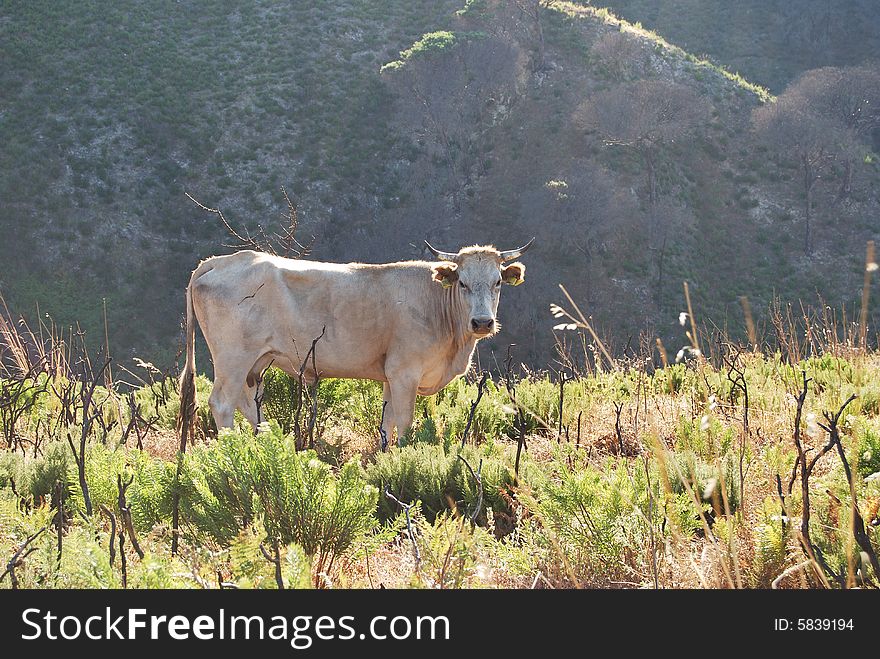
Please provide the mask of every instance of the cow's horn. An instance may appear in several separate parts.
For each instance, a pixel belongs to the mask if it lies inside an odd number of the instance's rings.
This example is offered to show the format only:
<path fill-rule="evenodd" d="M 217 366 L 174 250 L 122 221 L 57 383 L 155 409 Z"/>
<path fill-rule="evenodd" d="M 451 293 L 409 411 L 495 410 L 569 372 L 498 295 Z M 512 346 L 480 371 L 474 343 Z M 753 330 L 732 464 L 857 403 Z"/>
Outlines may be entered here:
<path fill-rule="evenodd" d="M 434 248 L 426 239 L 424 242 L 437 259 L 447 261 L 453 261 L 457 255 L 456 253 L 443 252 Z"/>
<path fill-rule="evenodd" d="M 518 258 L 530 248 L 536 237 L 533 237 L 530 241 L 520 248 L 519 249 L 504 251 L 501 252 L 501 261 L 504 262 L 516 259 Z"/>

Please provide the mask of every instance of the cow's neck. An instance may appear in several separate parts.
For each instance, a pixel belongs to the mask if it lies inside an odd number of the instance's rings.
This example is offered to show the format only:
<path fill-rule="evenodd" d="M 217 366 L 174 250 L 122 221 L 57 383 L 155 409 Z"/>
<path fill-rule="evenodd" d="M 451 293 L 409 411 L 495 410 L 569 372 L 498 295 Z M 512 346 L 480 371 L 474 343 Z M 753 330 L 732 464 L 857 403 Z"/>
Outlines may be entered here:
<path fill-rule="evenodd" d="M 467 330 L 467 321 L 464 304 L 457 286 L 452 286 L 441 290 L 443 297 L 441 304 L 442 331 L 450 345 L 450 351 L 456 354 L 469 345 L 469 350 L 473 350 L 476 340 Z"/>
<path fill-rule="evenodd" d="M 442 321 L 438 324 L 437 342 L 443 349 L 437 361 L 441 368 L 434 372 L 437 382 L 431 388 L 441 388 L 457 376 L 467 370 L 477 339 L 474 335 L 466 330 L 467 313 L 459 292 L 455 286 L 445 289 L 440 289 L 438 316 Z"/>

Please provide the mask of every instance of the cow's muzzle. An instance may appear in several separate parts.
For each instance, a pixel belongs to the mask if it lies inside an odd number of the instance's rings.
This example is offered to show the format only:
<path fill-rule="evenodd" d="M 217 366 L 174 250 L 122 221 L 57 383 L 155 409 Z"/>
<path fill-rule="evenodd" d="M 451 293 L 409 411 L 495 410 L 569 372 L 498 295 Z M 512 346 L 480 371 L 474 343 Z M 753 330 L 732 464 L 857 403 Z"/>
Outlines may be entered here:
<path fill-rule="evenodd" d="M 495 322 L 493 318 L 476 318 L 471 320 L 471 326 L 472 330 L 475 334 L 486 335 L 491 333 L 494 329 Z"/>

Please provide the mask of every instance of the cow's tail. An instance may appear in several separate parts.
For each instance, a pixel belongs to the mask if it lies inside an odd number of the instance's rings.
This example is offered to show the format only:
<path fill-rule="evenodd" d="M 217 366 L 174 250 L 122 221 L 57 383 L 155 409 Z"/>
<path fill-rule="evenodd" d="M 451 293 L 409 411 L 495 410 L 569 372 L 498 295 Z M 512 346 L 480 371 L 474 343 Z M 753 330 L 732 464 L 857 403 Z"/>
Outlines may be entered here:
<path fill-rule="evenodd" d="M 196 319 L 193 308 L 192 297 L 193 284 L 200 269 L 196 268 L 186 290 L 186 304 L 185 339 L 186 349 L 185 364 L 179 380 L 180 406 L 177 422 L 177 429 L 181 442 L 181 451 L 185 451 L 187 438 L 193 438 L 195 427 L 196 404 L 195 369 L 195 331 Z"/>

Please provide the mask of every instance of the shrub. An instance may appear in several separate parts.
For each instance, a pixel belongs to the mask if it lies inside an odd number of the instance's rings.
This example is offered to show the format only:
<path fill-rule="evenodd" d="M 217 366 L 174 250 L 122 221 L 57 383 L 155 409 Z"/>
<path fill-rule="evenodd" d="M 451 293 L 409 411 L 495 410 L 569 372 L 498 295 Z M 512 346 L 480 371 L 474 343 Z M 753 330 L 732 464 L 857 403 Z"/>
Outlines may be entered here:
<path fill-rule="evenodd" d="M 477 573 L 480 555 L 491 545 L 491 537 L 485 529 L 470 524 L 465 517 L 453 515 L 450 511 L 445 511 L 436 516 L 433 522 L 429 522 L 416 511 L 415 524 L 421 557 L 420 574 L 427 587 L 447 589 L 474 586 L 472 582 Z"/>
<path fill-rule="evenodd" d="M 377 455 L 375 463 L 367 467 L 366 476 L 368 481 L 382 492 L 387 488 L 395 497 L 404 502 L 420 501 L 423 515 L 432 523 L 441 512 L 457 509 L 462 513 L 471 514 L 476 505 L 478 487 L 468 469 L 458 457 L 459 449 L 447 449 L 442 446 L 419 443 L 408 446 L 395 447 L 387 452 Z M 513 461 L 496 450 L 493 444 L 478 448 L 467 446 L 461 453 L 475 471 L 480 468 L 483 491 L 483 509 L 480 516 L 480 522 L 485 522 L 486 508 L 496 513 L 511 514 L 509 503 L 504 495 L 513 485 Z M 525 458 L 521 464 L 520 482 L 536 483 L 541 481 L 540 471 Z M 397 504 L 382 495 L 379 502 L 379 516 L 383 519 L 390 519 L 399 513 Z"/>
<path fill-rule="evenodd" d="M 262 519 L 258 518 L 254 524 L 246 529 L 242 529 L 238 536 L 233 540 L 228 550 L 229 566 L 236 584 L 240 588 L 277 588 L 274 565 L 265 559 L 260 546 L 265 540 L 267 533 L 262 523 Z M 281 562 L 281 575 L 286 588 L 307 588 L 310 584 L 310 568 L 308 560 L 302 548 L 295 544 L 279 547 Z M 268 551 L 272 551 L 271 547 L 264 546 Z"/>
<path fill-rule="evenodd" d="M 588 466 L 578 472 L 566 471 L 559 482 L 549 481 L 542 491 L 540 500 L 531 504 L 546 530 L 552 533 L 559 552 L 574 578 L 581 582 L 594 583 L 601 580 L 628 577 L 628 568 L 641 571 L 645 565 L 645 548 L 649 530 L 644 514 L 647 510 L 646 488 L 640 471 L 635 469 L 635 475 L 631 481 L 624 464 L 602 472 Z"/>
<path fill-rule="evenodd" d="M 0 454 L 0 488 L 5 488 L 22 482 L 23 466 L 23 458 L 19 455 L 10 451 L 5 451 Z"/>
<path fill-rule="evenodd" d="M 45 446 L 43 454 L 32 461 L 27 467 L 24 473 L 26 483 L 25 488 L 18 490 L 22 493 L 27 492 L 33 497 L 35 503 L 39 503 L 52 495 L 58 482 L 64 483 L 66 497 L 73 491 L 72 484 L 77 482 L 72 456 L 69 448 L 61 440 L 52 442 Z"/>
<path fill-rule="evenodd" d="M 724 474 L 720 474 L 717 467 L 704 461 L 697 453 L 687 450 L 680 450 L 666 455 L 665 467 L 672 493 L 690 498 L 689 487 L 695 496 L 701 501 L 706 509 L 715 509 L 715 514 L 725 514 L 725 506 L 720 487 L 723 475 L 723 481 L 730 511 L 734 512 L 738 509 L 740 501 L 738 479 L 738 467 L 734 453 L 727 453 L 719 461 Z"/>
<path fill-rule="evenodd" d="M 158 417 L 158 426 L 165 429 L 175 429 L 180 406 L 178 382 L 172 378 L 166 378 L 164 382 L 158 382 L 152 385 L 147 385 L 135 391 L 135 399 L 140 408 L 141 417 L 148 419 Z M 203 428 L 213 428 L 213 420 L 208 402 L 213 386 L 211 381 L 203 375 L 195 377 L 197 410 L 196 415 Z"/>
<path fill-rule="evenodd" d="M 318 400 L 315 430 L 316 438 L 320 437 L 329 419 L 363 433 L 374 433 L 380 424 L 382 405 L 382 387 L 379 383 L 365 380 L 329 379 L 320 381 L 317 392 Z M 263 391 L 262 410 L 265 420 L 277 421 L 285 435 L 293 431 L 300 384 L 296 378 L 277 368 L 269 368 L 263 376 Z M 307 424 L 310 413 L 310 403 L 307 396 L 302 402 L 301 423 Z"/>
<path fill-rule="evenodd" d="M 856 469 L 857 473 L 863 477 L 867 477 L 880 471 L 880 431 L 866 425 L 858 429 L 855 435 L 853 448 L 854 456 L 850 461 Z"/>
<path fill-rule="evenodd" d="M 780 517 L 781 511 L 778 499 L 774 497 L 766 497 L 760 511 L 760 520 L 754 528 L 753 532 L 754 546 L 754 556 L 750 571 L 752 586 L 760 588 L 769 588 L 773 579 L 781 573 L 785 562 L 788 533 L 783 531 L 783 525 Z M 791 527 L 789 525 L 784 528 L 788 531 Z"/>
<path fill-rule="evenodd" d="M 299 386 L 298 381 L 282 370 L 277 368 L 269 368 L 263 375 L 262 385 L 263 389 L 262 412 L 266 420 L 273 420 L 278 423 L 282 432 L 286 434 L 291 432 L 296 409 L 297 393 Z"/>
<path fill-rule="evenodd" d="M 478 386 L 462 378 L 453 381 L 432 398 L 426 399 L 427 410 L 434 422 L 438 432 L 437 436 L 450 446 L 460 443 L 461 437 L 467 424 L 471 404 L 477 398 Z M 502 402 L 507 397 L 493 381 L 487 381 L 485 393 L 480 403 L 476 408 L 470 430 L 470 437 L 479 439 L 496 437 L 513 432 L 513 419 L 512 410 L 505 407 Z"/>
<path fill-rule="evenodd" d="M 174 483 L 176 468 L 175 463 L 155 459 L 140 451 L 132 451 L 129 455 L 130 467 L 134 480 L 127 492 L 127 501 L 132 514 L 132 520 L 137 530 L 143 532 L 149 531 L 156 525 L 170 520 L 172 515 Z"/>
<path fill-rule="evenodd" d="M 269 538 L 277 539 L 286 545 L 295 542 L 310 556 L 315 556 L 318 571 L 328 570 L 336 557 L 346 552 L 378 524 L 374 516 L 379 492 L 363 480 L 358 459 L 354 458 L 335 473 L 311 451 L 297 452 L 292 437 L 285 436 L 275 421 L 262 426 L 258 437 L 247 431 L 240 433 L 225 431 L 211 447 L 198 447 L 186 457 L 181 482 L 181 503 L 186 519 L 226 547 L 261 515 Z"/>

